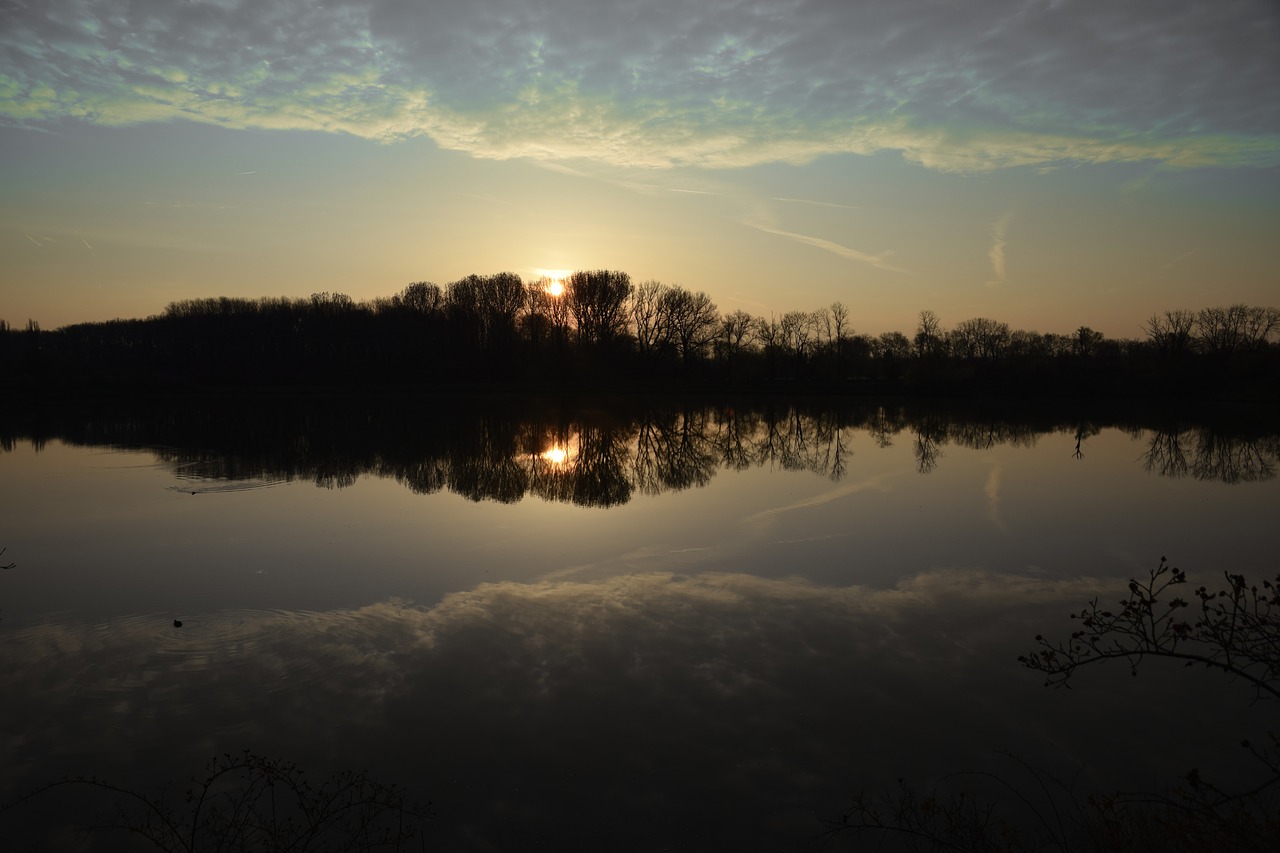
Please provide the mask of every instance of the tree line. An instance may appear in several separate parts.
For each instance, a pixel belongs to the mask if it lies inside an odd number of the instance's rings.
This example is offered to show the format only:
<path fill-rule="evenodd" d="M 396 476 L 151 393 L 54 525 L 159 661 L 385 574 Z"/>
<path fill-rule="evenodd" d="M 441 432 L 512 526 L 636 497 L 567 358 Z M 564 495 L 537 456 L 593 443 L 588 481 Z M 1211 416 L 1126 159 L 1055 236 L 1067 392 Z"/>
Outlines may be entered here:
<path fill-rule="evenodd" d="M 45 332 L 33 320 L 17 329 L 0 320 L 0 368 L 10 384 L 187 386 L 204 385 L 559 383 L 717 383 L 742 386 L 853 387 L 870 383 L 941 388 L 978 383 L 1086 391 L 1219 387 L 1221 378 L 1266 385 L 1280 367 L 1280 309 L 1242 305 L 1162 312 L 1149 318 L 1143 338 L 1111 339 L 1084 325 L 1066 334 L 1020 330 L 993 319 L 977 316 L 946 327 L 934 311 L 921 310 L 914 332 L 857 333 L 849 308 L 839 301 L 815 310 L 760 316 L 740 310 L 721 312 L 708 294 L 653 280 L 634 284 L 625 271 L 576 271 L 561 283 L 543 279 L 525 282 L 518 274 L 471 275 L 443 286 L 415 281 L 393 296 L 359 302 L 342 293 L 318 292 L 307 298 L 207 298 L 173 302 L 155 317 L 76 324 Z"/>

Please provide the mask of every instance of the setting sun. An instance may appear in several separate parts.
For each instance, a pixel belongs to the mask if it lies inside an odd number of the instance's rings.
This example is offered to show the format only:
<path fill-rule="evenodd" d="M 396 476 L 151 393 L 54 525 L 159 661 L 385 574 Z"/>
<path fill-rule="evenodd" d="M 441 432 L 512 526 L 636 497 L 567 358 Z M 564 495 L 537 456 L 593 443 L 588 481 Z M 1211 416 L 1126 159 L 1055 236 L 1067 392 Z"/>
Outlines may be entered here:
<path fill-rule="evenodd" d="M 565 288 L 564 281 L 568 276 L 572 274 L 572 270 L 564 269 L 536 269 L 534 272 L 541 278 L 546 280 L 545 288 L 547 293 L 552 296 L 557 297 L 563 295 Z"/>

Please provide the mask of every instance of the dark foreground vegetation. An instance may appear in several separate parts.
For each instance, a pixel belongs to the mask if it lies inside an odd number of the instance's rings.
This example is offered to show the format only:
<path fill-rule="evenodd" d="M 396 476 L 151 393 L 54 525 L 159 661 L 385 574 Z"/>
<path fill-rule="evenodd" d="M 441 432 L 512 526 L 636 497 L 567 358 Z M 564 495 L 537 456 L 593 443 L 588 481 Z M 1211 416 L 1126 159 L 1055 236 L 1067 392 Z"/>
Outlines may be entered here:
<path fill-rule="evenodd" d="M 1047 394 L 1198 394 L 1272 398 L 1280 366 L 1280 309 L 1243 305 L 1153 314 L 1141 339 L 1109 339 L 1087 326 L 1060 334 L 1020 330 L 981 316 L 946 327 L 932 311 L 921 311 L 914 332 L 859 333 L 844 304 L 762 318 L 740 310 L 722 314 L 707 294 L 651 280 L 635 286 L 623 271 L 576 272 L 562 283 L 524 281 L 515 273 L 469 276 L 444 287 L 418 281 L 392 297 L 359 303 L 344 294 L 318 293 L 308 298 L 211 298 L 172 303 L 157 317 L 71 325 L 47 332 L 31 321 L 21 330 L 0 321 L 0 374 L 11 389 L 102 388 L 162 389 L 217 386 L 534 384 L 595 387 L 602 385 L 671 385 L 883 391 L 1009 390 Z"/>
<path fill-rule="evenodd" d="M 146 793 L 97 777 L 69 777 L 44 785 L 7 806 L 6 810 L 28 808 L 35 801 L 52 800 L 87 810 L 69 822 L 75 836 L 97 832 L 107 843 L 131 837 L 144 840 L 141 848 L 166 853 L 192 853 L 197 850 L 287 852 L 425 849 L 421 826 L 430 816 L 429 806 L 408 800 L 402 788 L 370 779 L 367 773 L 342 770 L 315 783 L 294 763 L 245 751 L 237 756 L 228 753 L 210 760 L 203 778 L 193 778 L 180 798 L 167 788 L 155 793 Z"/>
<path fill-rule="evenodd" d="M 901 782 L 898 790 L 879 795 L 858 794 L 846 814 L 832 824 L 831 835 L 886 843 L 889 849 L 971 851 L 1067 850 L 1270 851 L 1280 833 L 1276 794 L 1280 793 L 1280 731 L 1272 729 L 1259 744 L 1228 730 L 1212 734 L 1252 755 L 1257 773 L 1250 779 L 1210 779 L 1192 767 L 1174 789 L 1161 792 L 1094 792 L 1083 795 L 1012 756 L 1012 776 L 983 771 L 957 773 L 938 788 L 921 791 Z M 1188 575 L 1162 558 L 1147 578 L 1131 578 L 1126 597 L 1110 604 L 1095 599 L 1072 617 L 1078 628 L 1064 641 L 1036 636 L 1037 649 L 1019 658 L 1021 665 L 1046 676 L 1046 687 L 1068 688 L 1077 670 L 1112 661 L 1127 666 L 1135 677 L 1147 661 L 1208 669 L 1248 685 L 1257 701 L 1273 703 L 1280 699 L 1280 574 L 1253 584 L 1243 575 L 1225 572 L 1220 587 L 1202 585 L 1185 593 Z M 965 783 L 993 782 L 998 800 L 973 795 Z M 1151 709 L 1145 713 L 1177 713 L 1177 708 Z M 1008 819 L 1016 813 L 1023 819 L 1016 825 Z"/>

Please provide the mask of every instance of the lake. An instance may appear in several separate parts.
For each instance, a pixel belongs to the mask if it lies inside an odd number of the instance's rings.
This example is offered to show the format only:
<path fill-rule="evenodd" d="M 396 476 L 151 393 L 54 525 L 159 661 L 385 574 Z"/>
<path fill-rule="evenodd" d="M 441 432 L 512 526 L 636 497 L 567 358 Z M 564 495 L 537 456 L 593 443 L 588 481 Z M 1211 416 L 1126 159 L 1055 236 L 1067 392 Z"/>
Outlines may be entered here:
<path fill-rule="evenodd" d="M 838 848 L 853 838 L 823 836 L 858 791 L 893 791 L 900 777 L 923 790 L 955 771 L 987 770 L 1024 792 L 1056 778 L 1081 800 L 1092 791 L 1166 790 L 1193 768 L 1230 788 L 1263 777 L 1237 743 L 1274 727 L 1274 710 L 1222 675 L 1148 661 L 1135 679 L 1123 664 L 1082 669 L 1070 690 L 1054 690 L 1016 662 L 1040 634 L 1065 638 L 1090 598 L 1119 599 L 1166 556 L 1195 582 L 1217 583 L 1225 571 L 1274 576 L 1280 435 L 1271 420 L 1055 406 L 756 400 L 700 404 L 642 400 L 515 400 L 401 396 L 227 397 L 29 407 L 0 417 L 0 564 L 0 670 L 4 691 L 0 778 L 6 799 L 67 774 L 103 777 L 135 791 L 180 793 L 213 756 L 243 752 L 295 762 L 315 781 L 352 769 L 430 803 L 425 849 L 801 850 Z M 0 817 L 3 834 L 52 849 L 144 849 L 116 830 L 79 835 L 69 827 L 113 806 L 103 791 L 59 787 Z M 946 782 L 976 785 L 1014 800 L 987 776 Z M 1034 821 L 1035 811 L 1013 803 L 1009 820 Z"/>

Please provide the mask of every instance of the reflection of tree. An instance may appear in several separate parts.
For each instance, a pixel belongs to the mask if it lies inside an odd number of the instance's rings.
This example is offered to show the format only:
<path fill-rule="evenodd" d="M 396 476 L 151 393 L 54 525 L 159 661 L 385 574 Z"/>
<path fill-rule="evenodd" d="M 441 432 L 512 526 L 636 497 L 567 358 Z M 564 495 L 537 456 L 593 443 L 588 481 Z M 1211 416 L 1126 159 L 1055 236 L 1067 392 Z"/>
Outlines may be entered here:
<path fill-rule="evenodd" d="M 946 439 L 960 446 L 978 450 L 986 450 L 995 446 L 1010 445 L 1017 447 L 1034 447 L 1037 435 L 1035 430 L 1029 426 L 998 419 L 966 420 L 950 424 L 946 429 Z"/>
<path fill-rule="evenodd" d="M 396 480 L 417 494 L 430 494 L 440 491 L 447 483 L 447 470 L 441 462 L 433 459 L 422 459 L 416 463 L 397 469 L 393 475 Z"/>
<path fill-rule="evenodd" d="M 814 414 L 795 408 L 789 408 L 783 411 L 767 410 L 758 428 L 759 438 L 755 443 L 755 461 L 761 465 L 776 465 L 786 470 L 807 471 L 838 480 L 844 476 L 850 451 L 846 444 L 842 417 L 836 412 L 824 411 Z"/>
<path fill-rule="evenodd" d="M 756 465 L 810 472 L 837 480 L 845 476 L 850 462 L 852 430 L 865 430 L 879 448 L 892 447 L 898 433 L 908 430 L 919 473 L 935 470 L 949 441 L 973 449 L 1034 445 L 1042 433 L 1073 435 L 1081 453 L 1085 438 L 1114 428 L 1146 443 L 1143 468 L 1158 475 L 1242 483 L 1274 478 L 1280 466 L 1280 438 L 1218 427 L 1148 429 L 1143 422 L 1047 417 L 1026 409 L 972 413 L 936 405 L 791 404 L 776 398 L 736 400 L 732 406 L 652 404 L 646 407 L 563 409 L 557 406 L 460 399 L 407 401 L 384 398 L 315 397 L 260 402 L 257 407 L 191 402 L 154 411 L 126 409 L 113 414 L 81 413 L 58 427 L 45 418 L 8 414 L 0 420 L 0 436 L 43 444 L 51 437 L 70 443 L 148 450 L 188 482 L 262 483 L 309 481 L 326 488 L 345 488 L 367 473 L 395 479 L 416 493 L 431 494 L 446 489 L 474 500 L 518 501 L 529 493 L 550 500 L 605 506 L 627 501 L 635 491 L 650 494 L 705 486 L 721 467 L 739 471 Z"/>
<path fill-rule="evenodd" d="M 735 409 L 724 409 L 719 415 L 709 436 L 709 440 L 719 459 L 719 464 L 723 467 L 739 471 L 750 468 L 753 451 L 753 436 L 759 426 L 759 419 L 751 412 L 740 412 Z"/>
<path fill-rule="evenodd" d="M 905 420 L 900 408 L 889 409 L 883 406 L 878 406 L 871 414 L 866 425 L 867 430 L 879 448 L 886 449 L 892 446 L 894 436 L 905 427 Z"/>
<path fill-rule="evenodd" d="M 515 431 L 506 423 L 500 425 L 486 419 L 479 422 L 474 437 L 474 443 L 460 445 L 450 458 L 448 483 L 451 490 L 475 501 L 487 499 L 508 503 L 518 502 L 528 490 L 528 472 L 517 459 L 518 448 Z"/>
<path fill-rule="evenodd" d="M 815 465 L 814 472 L 825 475 L 835 482 L 842 479 L 846 471 L 848 457 L 851 451 L 847 447 L 844 440 L 844 432 L 839 415 L 835 413 L 825 413 L 815 419 L 815 444 L 816 452 L 814 458 Z"/>
<path fill-rule="evenodd" d="M 579 434 L 579 451 L 576 464 L 571 467 L 573 488 L 572 499 L 575 504 L 606 507 L 626 503 L 631 497 L 633 485 L 624 473 L 629 457 L 628 436 L 624 431 L 598 426 L 583 428 Z"/>
<path fill-rule="evenodd" d="M 1085 440 L 1100 434 L 1100 430 L 1096 425 L 1082 421 L 1078 425 L 1074 433 L 1075 444 L 1072 458 L 1083 459 L 1084 453 L 1083 445 Z"/>
<path fill-rule="evenodd" d="M 930 473 L 936 468 L 939 460 L 942 456 L 942 447 L 946 440 L 947 436 L 945 424 L 936 419 L 926 418 L 913 427 L 913 432 L 915 436 L 914 445 L 914 453 L 917 464 L 917 471 L 922 474 Z"/>
<path fill-rule="evenodd" d="M 1214 480 L 1229 484 L 1267 480 L 1275 476 L 1277 459 L 1280 455 L 1276 440 L 1262 441 L 1231 439 L 1204 429 L 1198 431 L 1196 451 L 1192 469 L 1192 475 L 1201 480 Z"/>
<path fill-rule="evenodd" d="M 1229 436 L 1206 428 L 1178 431 L 1152 431 L 1143 458 L 1143 470 L 1163 476 L 1178 477 L 1190 475 L 1200 480 L 1209 480 L 1232 484 L 1269 480 L 1275 477 L 1280 456 L 1280 441 L 1274 436 L 1258 438 L 1241 438 Z"/>
<path fill-rule="evenodd" d="M 547 500 L 567 502 L 585 506 L 608 507 L 627 503 L 635 486 L 625 473 L 630 456 L 630 432 L 608 425 L 583 425 L 577 429 L 577 452 L 560 464 L 550 464 L 535 457 L 534 463 L 537 473 L 533 480 L 533 493 Z"/>
<path fill-rule="evenodd" d="M 781 420 L 780 424 L 782 428 L 775 433 L 780 440 L 773 445 L 777 450 L 777 461 L 785 470 L 806 470 L 812 468 L 810 456 L 813 451 L 810 441 L 810 422 L 793 408 Z"/>
<path fill-rule="evenodd" d="M 1147 450 L 1143 457 L 1143 467 L 1147 472 L 1175 478 L 1184 476 L 1188 473 L 1189 467 L 1187 456 L 1182 444 L 1182 432 L 1152 431 Z"/>
<path fill-rule="evenodd" d="M 712 441 L 708 438 L 708 412 L 703 409 L 686 409 L 681 412 L 665 412 L 642 420 L 638 433 L 635 461 L 633 467 L 638 487 L 646 494 L 655 494 L 669 490 L 681 490 L 708 484 L 717 469 L 717 460 Z"/>

